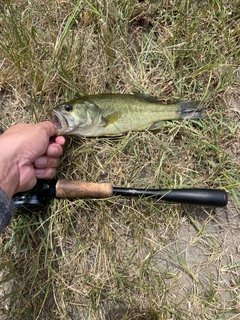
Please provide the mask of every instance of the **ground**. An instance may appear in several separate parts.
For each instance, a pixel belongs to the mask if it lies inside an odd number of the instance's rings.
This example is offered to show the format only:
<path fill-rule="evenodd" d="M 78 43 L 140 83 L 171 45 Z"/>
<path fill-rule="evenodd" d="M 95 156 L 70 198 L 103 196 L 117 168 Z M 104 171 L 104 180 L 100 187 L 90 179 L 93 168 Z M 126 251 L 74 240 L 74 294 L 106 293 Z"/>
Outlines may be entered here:
<path fill-rule="evenodd" d="M 83 199 L 52 199 L 44 208 L 20 210 L 10 225 L 1 236 L 0 283 L 0 319 L 72 319 L 105 320 L 136 319 L 140 320 L 181 319 L 238 319 L 240 315 L 240 256 L 239 252 L 240 184 L 240 99 L 239 40 L 240 30 L 239 1 L 150 1 L 123 0 L 103 1 L 27 1 L 0 1 L 0 112 L 0 125 L 4 130 L 19 122 L 38 122 L 50 118 L 51 110 L 59 103 L 84 95 L 104 92 L 137 93 L 157 96 L 162 103 L 183 100 L 202 100 L 207 113 L 204 119 L 189 121 L 166 121 L 158 131 L 131 132 L 116 138 L 89 138 L 68 137 L 58 172 L 59 178 L 98 182 L 111 182 L 114 186 L 150 188 L 219 188 L 227 191 L 229 198 L 228 206 L 221 208 L 213 208 L 165 203 L 159 200 L 111 197 L 105 200 Z"/>

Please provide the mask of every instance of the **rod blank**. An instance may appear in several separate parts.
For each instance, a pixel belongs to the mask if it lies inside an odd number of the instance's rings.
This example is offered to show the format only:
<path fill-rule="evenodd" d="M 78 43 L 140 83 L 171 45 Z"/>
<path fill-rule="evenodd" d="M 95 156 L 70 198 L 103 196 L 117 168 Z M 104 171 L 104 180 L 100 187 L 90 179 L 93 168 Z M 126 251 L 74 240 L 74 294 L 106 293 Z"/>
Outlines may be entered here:
<path fill-rule="evenodd" d="M 223 190 L 215 189 L 164 189 L 156 190 L 158 189 L 131 189 L 117 188 L 113 188 L 113 195 L 129 196 L 138 197 L 150 197 L 157 198 L 163 201 L 196 205 L 203 206 L 209 206 L 222 207 L 226 206 L 228 201 L 228 197 L 227 193 Z"/>

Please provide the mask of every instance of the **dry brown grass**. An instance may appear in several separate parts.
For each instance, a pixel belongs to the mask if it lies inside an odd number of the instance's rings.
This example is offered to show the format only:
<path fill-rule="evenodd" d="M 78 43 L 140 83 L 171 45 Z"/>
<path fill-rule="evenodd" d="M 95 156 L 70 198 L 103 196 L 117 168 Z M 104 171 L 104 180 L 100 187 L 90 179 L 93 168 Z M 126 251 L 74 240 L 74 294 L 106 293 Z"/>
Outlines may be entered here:
<path fill-rule="evenodd" d="M 229 206 L 223 209 L 196 208 L 164 203 L 155 200 L 112 198 L 105 200 L 53 200 L 46 209 L 31 213 L 27 212 L 18 215 L 1 236 L 1 319 L 73 319 L 106 320 L 215 319 L 236 319 L 240 316 L 239 305 L 240 262 L 239 251 L 239 190 L 240 186 L 239 159 L 239 86 L 240 82 L 239 59 L 240 55 L 239 36 L 239 1 L 150 1 L 122 0 L 102 1 L 98 0 L 82 1 L 56 0 L 48 2 L 40 0 L 22 1 L 0 1 L 0 62 L 1 126 L 5 128 L 17 122 L 36 122 L 49 117 L 49 112 L 57 103 L 85 94 L 104 92 L 149 93 L 160 97 L 163 102 L 184 99 L 205 99 L 207 118 L 198 121 L 166 122 L 158 133 L 131 133 L 115 139 L 84 139 L 68 138 L 58 175 L 62 178 L 81 179 L 85 181 L 112 182 L 114 186 L 159 187 L 173 188 L 188 187 L 213 187 L 226 189 L 230 196 Z"/>

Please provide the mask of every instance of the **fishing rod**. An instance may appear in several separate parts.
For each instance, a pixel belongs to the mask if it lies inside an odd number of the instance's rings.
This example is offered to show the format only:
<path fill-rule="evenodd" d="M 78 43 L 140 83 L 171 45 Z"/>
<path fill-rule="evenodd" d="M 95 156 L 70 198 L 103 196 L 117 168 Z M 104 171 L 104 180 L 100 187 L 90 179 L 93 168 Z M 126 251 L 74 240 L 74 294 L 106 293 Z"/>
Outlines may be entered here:
<path fill-rule="evenodd" d="M 104 199 L 114 196 L 146 198 L 152 198 L 167 202 L 186 204 L 201 206 L 206 206 L 223 207 L 227 205 L 228 201 L 228 195 L 224 190 L 216 189 L 149 189 L 127 188 L 113 187 L 111 183 L 95 183 L 60 179 L 44 180 L 39 179 L 34 188 L 26 192 L 17 193 L 13 197 L 13 202 L 17 208 L 22 207 L 42 206 L 46 205 L 50 198 L 56 198 L 79 199 L 84 199 L 88 198 L 93 199 Z"/>

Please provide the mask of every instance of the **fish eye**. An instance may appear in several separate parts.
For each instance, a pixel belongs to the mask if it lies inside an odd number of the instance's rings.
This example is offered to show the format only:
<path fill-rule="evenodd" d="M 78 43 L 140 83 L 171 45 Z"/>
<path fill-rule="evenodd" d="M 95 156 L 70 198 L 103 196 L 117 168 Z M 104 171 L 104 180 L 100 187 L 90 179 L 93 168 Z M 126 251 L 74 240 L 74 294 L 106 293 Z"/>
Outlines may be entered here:
<path fill-rule="evenodd" d="M 70 105 L 65 105 L 64 107 L 65 111 L 69 112 L 73 110 L 73 107 Z"/>

